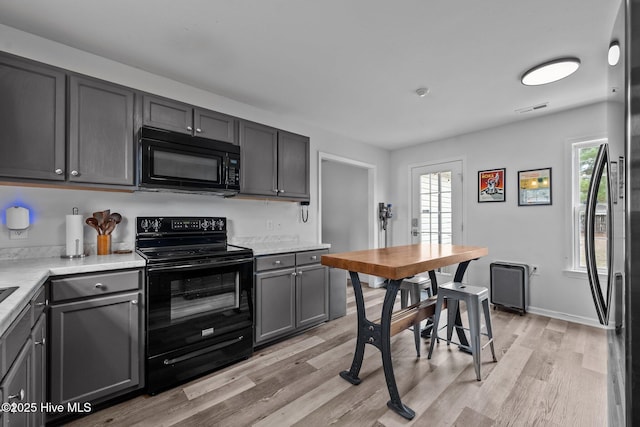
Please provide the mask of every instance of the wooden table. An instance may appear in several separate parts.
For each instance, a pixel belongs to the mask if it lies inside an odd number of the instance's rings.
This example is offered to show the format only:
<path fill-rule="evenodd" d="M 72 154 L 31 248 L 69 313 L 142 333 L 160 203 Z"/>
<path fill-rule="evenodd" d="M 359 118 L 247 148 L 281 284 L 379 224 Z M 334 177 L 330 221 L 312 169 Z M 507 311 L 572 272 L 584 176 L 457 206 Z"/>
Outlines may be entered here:
<path fill-rule="evenodd" d="M 458 265 L 453 281 L 461 282 L 468 265 L 471 261 L 488 254 L 488 249 L 484 247 L 440 244 L 418 244 L 325 255 L 322 256 L 322 264 L 331 267 L 343 269 L 349 271 L 356 301 L 358 323 L 356 349 L 350 370 L 341 372 L 340 376 L 356 386 L 362 381 L 358 378 L 363 359 L 365 344 L 370 344 L 378 348 L 382 356 L 383 368 L 390 397 L 387 406 L 405 418 L 412 419 L 416 413 L 401 402 L 393 371 L 390 343 L 393 306 L 402 280 L 420 273 L 429 272 L 434 293 L 438 291 L 435 270 L 454 264 Z M 380 323 L 369 321 L 366 317 L 362 289 L 358 273 L 370 274 L 388 279 L 381 315 Z M 460 324 L 458 312 L 456 324 Z M 460 338 L 462 343 L 464 333 Z"/>

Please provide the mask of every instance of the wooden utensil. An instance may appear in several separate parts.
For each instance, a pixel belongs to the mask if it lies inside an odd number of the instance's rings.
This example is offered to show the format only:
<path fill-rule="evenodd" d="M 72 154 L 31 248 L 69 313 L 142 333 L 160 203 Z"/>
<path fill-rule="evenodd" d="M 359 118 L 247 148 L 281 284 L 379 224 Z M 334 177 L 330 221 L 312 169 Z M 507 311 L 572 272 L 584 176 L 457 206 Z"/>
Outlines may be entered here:
<path fill-rule="evenodd" d="M 90 217 L 85 219 L 86 224 L 92 227 L 93 228 L 97 231 L 99 235 L 102 234 L 102 230 L 100 228 L 98 224 L 98 220 L 96 218 Z"/>

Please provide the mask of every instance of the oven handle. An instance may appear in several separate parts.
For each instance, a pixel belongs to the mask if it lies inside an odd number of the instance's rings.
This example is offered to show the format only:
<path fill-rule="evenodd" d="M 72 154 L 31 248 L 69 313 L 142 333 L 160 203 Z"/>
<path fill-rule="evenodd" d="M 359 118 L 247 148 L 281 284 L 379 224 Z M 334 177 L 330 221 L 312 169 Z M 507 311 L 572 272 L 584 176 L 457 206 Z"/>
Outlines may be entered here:
<path fill-rule="evenodd" d="M 239 337 L 231 340 L 225 341 L 209 347 L 205 348 L 186 354 L 182 356 L 171 359 L 165 359 L 163 362 L 164 365 L 170 365 L 188 360 L 220 349 L 226 347 L 230 346 L 239 342 L 243 340 L 244 336 Z"/>
<path fill-rule="evenodd" d="M 244 264 L 244 263 L 253 262 L 253 258 L 241 258 L 243 259 L 238 259 L 216 262 L 212 262 L 192 264 L 177 265 L 158 267 L 147 267 L 148 272 L 153 272 L 170 270 L 185 269 L 201 269 L 213 267 L 222 267 L 226 266 Z"/>

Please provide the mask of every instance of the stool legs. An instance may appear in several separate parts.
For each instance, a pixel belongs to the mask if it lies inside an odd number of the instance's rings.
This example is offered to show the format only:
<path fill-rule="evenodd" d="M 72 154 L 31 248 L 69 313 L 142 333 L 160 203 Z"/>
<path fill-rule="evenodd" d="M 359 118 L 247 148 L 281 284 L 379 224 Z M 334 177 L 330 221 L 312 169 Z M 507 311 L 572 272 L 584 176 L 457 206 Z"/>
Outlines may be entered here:
<path fill-rule="evenodd" d="M 469 322 L 470 342 L 469 350 L 471 351 L 477 380 L 481 381 L 481 333 L 480 304 L 482 304 L 482 310 L 484 315 L 488 338 L 493 360 L 495 363 L 497 360 L 495 354 L 488 298 L 481 299 L 476 296 L 470 295 L 462 298 L 466 303 Z M 456 325 L 455 321 L 459 306 L 459 298 L 447 297 L 447 345 L 450 344 L 454 327 L 462 325 Z M 435 342 L 439 340 L 438 335 L 438 326 L 444 299 L 443 292 L 440 292 L 437 299 L 434 316 L 433 328 L 431 334 L 431 341 L 428 355 L 428 359 L 431 359 L 432 354 Z"/>
<path fill-rule="evenodd" d="M 491 321 L 490 316 L 489 301 L 486 299 L 482 301 L 485 320 L 485 324 L 487 331 L 487 335 L 489 339 L 491 354 L 492 352 L 493 362 L 497 362 L 495 354 L 493 339 Z"/>

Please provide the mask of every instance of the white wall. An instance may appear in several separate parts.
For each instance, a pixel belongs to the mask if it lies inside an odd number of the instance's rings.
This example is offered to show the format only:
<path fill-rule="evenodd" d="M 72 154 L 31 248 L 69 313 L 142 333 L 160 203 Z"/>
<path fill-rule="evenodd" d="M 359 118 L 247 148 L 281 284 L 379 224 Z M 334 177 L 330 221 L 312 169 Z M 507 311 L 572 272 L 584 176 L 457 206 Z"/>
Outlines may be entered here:
<path fill-rule="evenodd" d="M 489 256 L 471 263 L 466 280 L 485 286 L 489 286 L 489 264 L 494 261 L 507 261 L 539 265 L 539 275 L 531 276 L 529 311 L 587 323 L 597 323 L 586 275 L 565 272 L 570 264 L 570 224 L 571 195 L 568 169 L 570 165 L 568 157 L 570 143 L 577 139 L 606 136 L 606 103 L 601 103 L 551 115 L 535 118 L 400 150 L 391 153 L 391 194 L 395 195 L 396 217 L 391 223 L 394 231 L 393 245 L 407 244 L 409 240 L 409 165 L 421 162 L 457 159 L 463 159 L 463 192 L 464 244 L 488 246 Z M 517 170 L 552 167 L 552 206 L 518 207 Z M 481 170 L 506 167 L 506 202 L 477 203 L 477 172 Z"/>
<path fill-rule="evenodd" d="M 270 202 L 250 200 L 226 199 L 209 196 L 162 193 L 158 194 L 138 193 L 131 194 L 90 191 L 30 188 L 13 186 L 0 186 L 0 219 L 4 214 L 4 210 L 18 199 L 33 208 L 36 219 L 29 231 L 29 240 L 9 240 L 6 228 L 0 228 L 0 248 L 64 245 L 64 215 L 70 212 L 73 206 L 79 207 L 81 214 L 89 216 L 94 211 L 108 209 L 119 212 L 129 221 L 140 215 L 199 215 L 226 216 L 231 219 L 231 237 L 282 235 L 287 236 L 294 235 L 305 241 L 318 241 L 318 151 L 351 158 L 377 166 L 376 199 L 385 200 L 387 188 L 389 152 L 357 141 L 351 140 L 277 114 L 234 101 L 190 86 L 25 33 L 0 24 L 0 50 L 59 67 L 232 115 L 309 136 L 311 141 L 311 202 L 307 224 L 300 221 L 300 206 L 290 202 Z M 133 229 L 125 221 L 114 234 L 114 240 L 132 248 L 134 242 Z M 85 243 L 95 240 L 92 230 L 86 227 Z M 267 230 L 267 219 L 275 224 L 274 230 Z"/>

